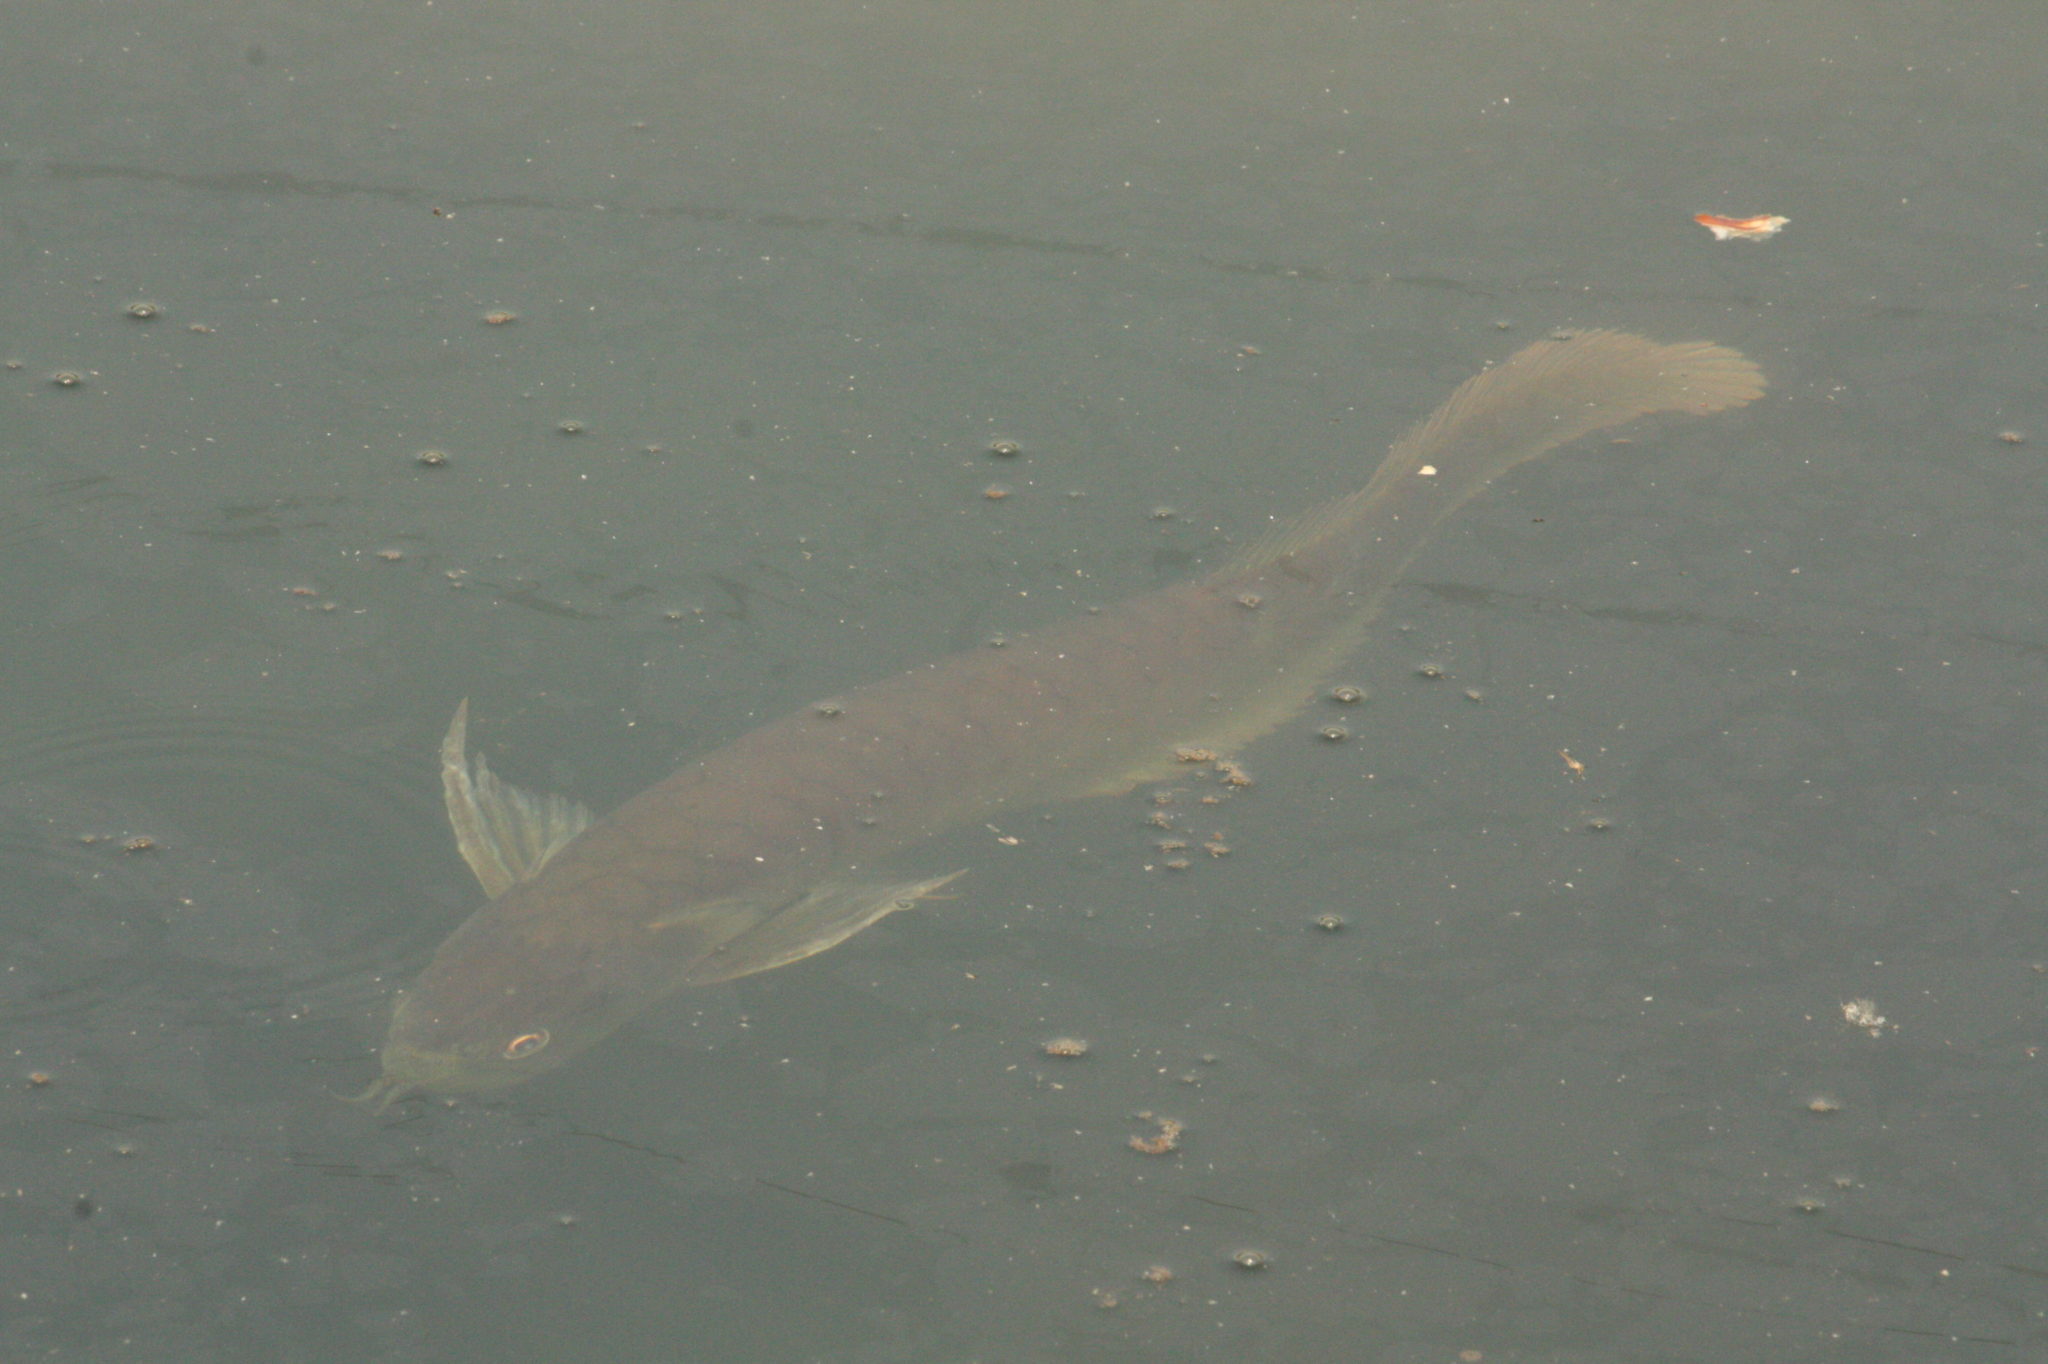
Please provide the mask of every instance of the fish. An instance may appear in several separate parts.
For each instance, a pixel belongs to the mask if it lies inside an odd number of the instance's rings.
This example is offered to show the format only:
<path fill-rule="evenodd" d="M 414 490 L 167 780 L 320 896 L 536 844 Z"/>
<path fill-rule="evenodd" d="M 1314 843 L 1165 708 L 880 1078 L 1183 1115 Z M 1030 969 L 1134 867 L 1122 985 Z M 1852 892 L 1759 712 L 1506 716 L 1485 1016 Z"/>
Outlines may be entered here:
<path fill-rule="evenodd" d="M 1191 753 L 1231 754 L 1300 712 L 1363 642 L 1368 624 L 1401 573 L 1444 520 L 1509 469 L 1558 447 L 1654 413 L 1703 415 L 1749 404 L 1766 390 L 1764 373 L 1739 351 L 1707 342 L 1662 344 L 1622 331 L 1554 333 L 1463 382 L 1435 412 L 1398 439 L 1365 486 L 1255 537 L 1215 570 L 1044 629 L 941 659 L 782 716 L 701 758 L 597 820 L 581 805 L 507 784 L 467 750 L 467 699 L 460 704 L 440 750 L 444 795 L 458 846 L 489 899 L 448 936 L 394 1001 L 376 1078 L 357 1099 L 382 1110 L 406 1095 L 498 1092 L 561 1066 L 670 993 L 777 969 L 829 950 L 892 914 L 940 897 L 965 871 L 892 871 L 899 856 L 944 830 L 1012 810 L 1111 795 L 1172 777 Z"/>

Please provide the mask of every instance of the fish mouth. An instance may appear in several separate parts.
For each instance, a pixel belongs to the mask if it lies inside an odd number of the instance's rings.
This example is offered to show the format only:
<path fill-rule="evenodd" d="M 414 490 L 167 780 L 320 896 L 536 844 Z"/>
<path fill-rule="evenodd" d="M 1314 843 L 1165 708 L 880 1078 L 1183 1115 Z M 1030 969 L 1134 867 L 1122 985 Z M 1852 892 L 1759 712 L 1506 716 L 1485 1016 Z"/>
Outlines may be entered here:
<path fill-rule="evenodd" d="M 380 1057 L 381 1074 L 348 1101 L 379 1115 L 403 1099 L 424 1095 L 471 1095 L 493 1092 L 522 1082 L 538 1071 L 519 1071 L 476 1061 L 458 1051 L 431 1049 L 407 1042 L 387 1042 Z"/>
<path fill-rule="evenodd" d="M 369 1106 L 372 1115 L 381 1115 L 395 1103 L 420 1091 L 420 1087 L 414 1082 L 386 1073 L 373 1080 L 361 1093 L 351 1096 L 340 1096 L 347 1102 L 360 1106 Z"/>
<path fill-rule="evenodd" d="M 411 1045 L 387 1044 L 380 1059 L 380 1074 L 359 1093 L 348 1097 L 347 1101 L 367 1109 L 374 1115 L 381 1115 L 401 1100 L 431 1091 L 465 1088 L 455 1082 L 461 1068 L 453 1056 L 426 1051 Z"/>

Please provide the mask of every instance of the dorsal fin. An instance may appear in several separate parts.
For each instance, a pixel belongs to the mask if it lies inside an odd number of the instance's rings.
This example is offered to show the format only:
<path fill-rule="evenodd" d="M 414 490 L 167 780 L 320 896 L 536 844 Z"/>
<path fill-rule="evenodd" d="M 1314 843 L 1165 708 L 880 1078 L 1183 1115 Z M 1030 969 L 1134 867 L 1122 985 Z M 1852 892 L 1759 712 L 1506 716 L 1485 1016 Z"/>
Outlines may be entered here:
<path fill-rule="evenodd" d="M 495 777 L 480 754 L 475 760 L 473 772 L 466 754 L 467 698 L 460 703 L 440 749 L 445 802 L 458 849 L 489 897 L 496 898 L 516 883 L 532 878 L 560 849 L 590 826 L 594 819 L 586 807 L 558 795 L 529 792 Z"/>

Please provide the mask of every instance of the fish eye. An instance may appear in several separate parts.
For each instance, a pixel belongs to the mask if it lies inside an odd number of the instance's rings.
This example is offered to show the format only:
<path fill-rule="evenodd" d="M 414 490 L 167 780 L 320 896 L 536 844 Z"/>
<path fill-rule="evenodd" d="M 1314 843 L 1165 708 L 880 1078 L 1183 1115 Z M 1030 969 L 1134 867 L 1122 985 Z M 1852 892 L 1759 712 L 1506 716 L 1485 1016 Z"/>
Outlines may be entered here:
<path fill-rule="evenodd" d="M 506 1044 L 501 1054 L 503 1060 L 518 1060 L 532 1055 L 545 1048 L 550 1040 L 550 1033 L 545 1029 L 540 1029 L 514 1037 Z"/>

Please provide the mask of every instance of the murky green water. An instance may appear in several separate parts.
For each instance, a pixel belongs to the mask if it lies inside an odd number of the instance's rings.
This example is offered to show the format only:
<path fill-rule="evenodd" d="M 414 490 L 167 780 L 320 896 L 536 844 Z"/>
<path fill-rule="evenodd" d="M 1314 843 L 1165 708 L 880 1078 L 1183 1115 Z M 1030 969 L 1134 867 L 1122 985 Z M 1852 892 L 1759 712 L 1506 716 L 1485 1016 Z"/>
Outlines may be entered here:
<path fill-rule="evenodd" d="M 0 36 L 0 1150 L 0 1355 L 73 1360 L 1444 1360 L 2026 1359 L 2048 1335 L 2041 1127 L 2044 538 L 2038 14 L 2028 5 L 1897 5 L 983 6 L 12 6 Z M 460 696 L 497 769 L 605 808 L 751 725 L 822 694 L 1196 571 L 1275 516 L 1356 485 L 1388 440 L 1478 366 L 1561 324 L 1739 345 L 1775 382 L 1757 408 L 1555 455 L 1466 511 L 1416 568 L 1353 674 L 1371 701 L 1316 715 L 1243 755 L 1258 785 L 1183 822 L 1231 851 L 1165 872 L 1145 796 L 1056 808 L 932 847 L 930 869 L 972 866 L 960 894 L 794 968 L 679 1000 L 563 1073 L 489 1104 L 406 1104 L 378 1120 L 333 1099 L 370 1078 L 381 1001 L 473 904 L 438 808 L 433 747 Z M 1689 219 L 1696 212 L 1788 214 L 1775 241 L 1717 244 Z M 1130 1151 L 1162 1118 L 1186 1124 L 1176 1154 Z"/>

